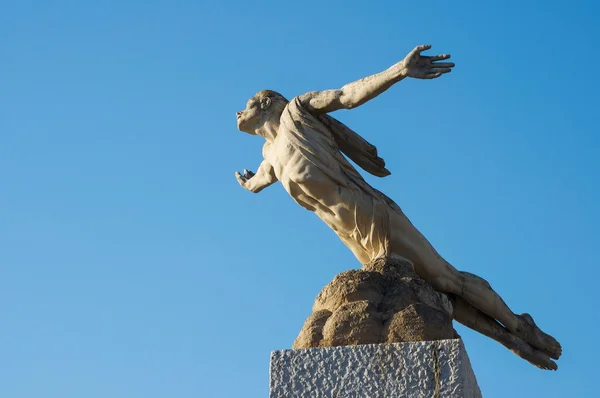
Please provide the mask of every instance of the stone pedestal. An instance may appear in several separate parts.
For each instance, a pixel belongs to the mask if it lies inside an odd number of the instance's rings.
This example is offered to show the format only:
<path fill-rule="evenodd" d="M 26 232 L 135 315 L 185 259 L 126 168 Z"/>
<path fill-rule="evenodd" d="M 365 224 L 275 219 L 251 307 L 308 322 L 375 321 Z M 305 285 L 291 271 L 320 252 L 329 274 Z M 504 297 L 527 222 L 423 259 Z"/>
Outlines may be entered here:
<path fill-rule="evenodd" d="M 271 355 L 270 370 L 270 398 L 346 398 L 447 397 L 482 397 L 466 351 L 460 339 L 443 340 L 387 344 L 373 344 L 274 351 Z"/>

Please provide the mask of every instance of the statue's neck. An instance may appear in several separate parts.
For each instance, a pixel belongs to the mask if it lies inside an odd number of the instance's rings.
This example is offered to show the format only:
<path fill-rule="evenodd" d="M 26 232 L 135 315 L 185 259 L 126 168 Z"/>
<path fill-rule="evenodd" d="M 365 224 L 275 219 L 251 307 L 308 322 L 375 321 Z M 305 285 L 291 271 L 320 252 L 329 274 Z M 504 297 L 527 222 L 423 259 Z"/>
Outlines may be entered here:
<path fill-rule="evenodd" d="M 276 138 L 279 127 L 279 122 L 274 122 L 268 121 L 263 124 L 263 126 L 256 130 L 256 135 L 262 136 L 263 137 L 269 142 L 273 142 Z"/>

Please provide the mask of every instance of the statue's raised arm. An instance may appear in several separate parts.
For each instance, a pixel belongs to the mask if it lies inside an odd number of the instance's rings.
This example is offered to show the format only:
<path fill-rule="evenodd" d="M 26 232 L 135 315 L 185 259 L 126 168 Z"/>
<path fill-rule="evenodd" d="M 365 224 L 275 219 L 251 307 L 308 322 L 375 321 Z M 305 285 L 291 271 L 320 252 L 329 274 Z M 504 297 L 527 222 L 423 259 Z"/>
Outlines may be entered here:
<path fill-rule="evenodd" d="M 432 56 L 420 55 L 424 51 L 430 49 L 432 45 L 421 45 L 416 47 L 402 60 L 384 71 L 348 84 L 339 89 L 309 92 L 299 97 L 302 103 L 311 113 L 318 114 L 327 113 L 342 109 L 351 109 L 361 105 L 379 95 L 396 83 L 407 77 L 422 79 L 435 79 L 446 73 L 450 72 L 455 64 L 451 62 L 442 62 L 450 58 L 450 54 L 443 54 Z"/>

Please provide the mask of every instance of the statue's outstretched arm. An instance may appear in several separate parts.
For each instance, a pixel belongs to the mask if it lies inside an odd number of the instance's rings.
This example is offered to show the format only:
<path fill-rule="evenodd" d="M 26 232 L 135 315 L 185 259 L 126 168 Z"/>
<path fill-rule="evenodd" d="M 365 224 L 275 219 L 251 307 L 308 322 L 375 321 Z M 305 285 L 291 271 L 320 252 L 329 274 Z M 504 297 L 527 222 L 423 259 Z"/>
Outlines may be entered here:
<path fill-rule="evenodd" d="M 422 56 L 421 52 L 430 49 L 431 45 L 421 45 L 412 50 L 404 59 L 382 72 L 345 85 L 341 89 L 311 92 L 305 94 L 299 97 L 300 101 L 309 111 L 317 114 L 326 113 L 341 109 L 351 109 L 361 105 L 374 98 L 388 89 L 394 84 L 408 77 L 423 79 L 433 79 L 451 71 L 455 63 L 447 62 L 435 62 L 450 59 L 450 54 L 445 54 L 433 56 Z"/>
<path fill-rule="evenodd" d="M 250 191 L 256 193 L 271 185 L 277 181 L 273 168 L 267 161 L 263 161 L 260 165 L 256 173 L 245 169 L 242 174 L 238 172 L 235 173 L 237 180 L 241 186 Z"/>

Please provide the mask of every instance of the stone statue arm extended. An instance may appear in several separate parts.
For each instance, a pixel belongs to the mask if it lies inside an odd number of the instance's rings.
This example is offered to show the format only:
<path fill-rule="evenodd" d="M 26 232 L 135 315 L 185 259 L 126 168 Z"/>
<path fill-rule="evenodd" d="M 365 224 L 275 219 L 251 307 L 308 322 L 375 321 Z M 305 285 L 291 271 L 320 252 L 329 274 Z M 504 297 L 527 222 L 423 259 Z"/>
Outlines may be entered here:
<path fill-rule="evenodd" d="M 236 178 L 240 185 L 246 189 L 254 193 L 257 193 L 276 182 L 277 178 L 275 175 L 273 167 L 265 160 L 260 165 L 256 173 L 245 169 L 243 173 L 235 172 Z"/>
<path fill-rule="evenodd" d="M 320 114 L 331 112 L 341 109 L 351 109 L 361 105 L 388 90 L 391 86 L 407 77 L 422 79 L 433 79 L 451 71 L 455 63 L 447 62 L 435 62 L 450 59 L 450 54 L 444 54 L 432 56 L 424 56 L 420 53 L 429 49 L 431 45 L 420 45 L 415 48 L 402 60 L 381 73 L 372 75 L 348 84 L 339 89 L 310 92 L 300 96 L 300 101 L 311 113 Z"/>

